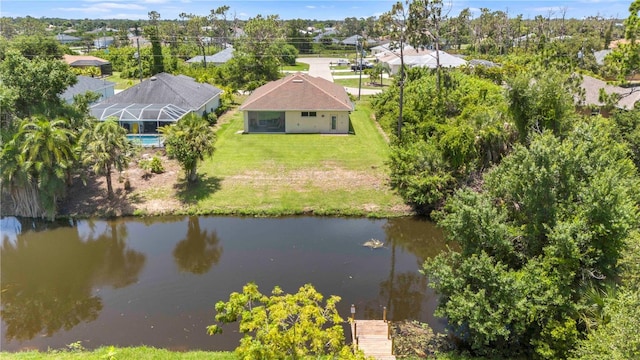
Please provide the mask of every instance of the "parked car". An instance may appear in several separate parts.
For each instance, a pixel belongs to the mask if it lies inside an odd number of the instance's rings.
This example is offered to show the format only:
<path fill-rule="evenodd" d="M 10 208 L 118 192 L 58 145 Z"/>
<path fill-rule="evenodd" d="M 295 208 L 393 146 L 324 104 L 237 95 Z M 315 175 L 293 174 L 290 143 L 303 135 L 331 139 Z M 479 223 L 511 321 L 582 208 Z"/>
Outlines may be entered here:
<path fill-rule="evenodd" d="M 339 66 L 345 66 L 350 64 L 350 62 L 346 59 L 338 59 L 336 63 Z"/>
<path fill-rule="evenodd" d="M 368 69 L 373 68 L 373 64 L 369 62 L 363 62 L 363 63 L 351 65 L 351 70 L 354 71 L 358 71 L 362 69 Z"/>

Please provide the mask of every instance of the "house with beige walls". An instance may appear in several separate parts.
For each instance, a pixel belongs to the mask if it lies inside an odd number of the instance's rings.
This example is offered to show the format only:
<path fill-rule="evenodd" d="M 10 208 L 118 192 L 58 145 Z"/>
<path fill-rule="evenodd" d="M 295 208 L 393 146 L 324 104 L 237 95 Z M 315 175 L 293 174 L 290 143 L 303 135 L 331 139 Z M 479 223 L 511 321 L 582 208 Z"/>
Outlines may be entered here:
<path fill-rule="evenodd" d="M 328 80 L 300 73 L 296 73 L 266 84 L 253 91 L 240 108 L 244 116 L 244 133 L 304 133 L 345 134 L 349 133 L 350 125 L 350 114 L 354 109 L 354 105 L 343 87 Z"/>

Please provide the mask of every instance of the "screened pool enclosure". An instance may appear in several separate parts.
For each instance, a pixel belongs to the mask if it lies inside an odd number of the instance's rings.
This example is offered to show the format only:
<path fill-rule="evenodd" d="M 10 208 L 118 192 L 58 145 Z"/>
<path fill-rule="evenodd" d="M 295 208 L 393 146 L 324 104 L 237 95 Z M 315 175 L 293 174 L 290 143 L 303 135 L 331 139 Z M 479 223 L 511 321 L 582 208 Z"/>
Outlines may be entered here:
<path fill-rule="evenodd" d="M 125 128 L 131 134 L 157 134 L 157 129 L 163 126 L 173 124 L 190 112 L 172 104 L 131 104 L 118 103 L 114 104 L 99 104 L 91 108 L 92 115 L 99 119 L 115 118 L 121 126 Z"/>

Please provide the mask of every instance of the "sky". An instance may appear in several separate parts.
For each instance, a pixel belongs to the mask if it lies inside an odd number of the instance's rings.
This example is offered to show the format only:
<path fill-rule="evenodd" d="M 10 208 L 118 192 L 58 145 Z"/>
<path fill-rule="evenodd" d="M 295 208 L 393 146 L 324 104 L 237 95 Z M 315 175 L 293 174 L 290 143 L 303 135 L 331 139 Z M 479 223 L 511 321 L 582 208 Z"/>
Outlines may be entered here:
<path fill-rule="evenodd" d="M 55 17 L 69 19 L 148 19 L 149 11 L 156 11 L 161 14 L 161 19 L 178 19 L 178 14 L 183 13 L 205 16 L 209 14 L 210 10 L 225 5 L 230 6 L 229 16 L 245 20 L 258 15 L 279 15 L 281 19 L 294 19 L 341 20 L 348 17 L 365 18 L 379 15 L 389 10 L 397 0 L 370 0 L 366 1 L 338 0 L 302 1 L 294 0 L 285 1 L 243 0 L 209 1 L 200 0 L 0 0 L 0 16 L 15 17 Z M 631 0 L 547 0 L 537 1 L 505 0 L 499 1 L 477 0 L 444 0 L 450 16 L 456 16 L 463 8 L 470 8 L 474 17 L 480 14 L 480 8 L 507 11 L 511 17 L 522 14 L 524 18 L 532 19 L 538 15 L 562 18 L 562 10 L 566 10 L 566 17 L 580 19 L 585 17 L 598 15 L 607 18 L 618 18 L 623 19 L 628 17 Z"/>

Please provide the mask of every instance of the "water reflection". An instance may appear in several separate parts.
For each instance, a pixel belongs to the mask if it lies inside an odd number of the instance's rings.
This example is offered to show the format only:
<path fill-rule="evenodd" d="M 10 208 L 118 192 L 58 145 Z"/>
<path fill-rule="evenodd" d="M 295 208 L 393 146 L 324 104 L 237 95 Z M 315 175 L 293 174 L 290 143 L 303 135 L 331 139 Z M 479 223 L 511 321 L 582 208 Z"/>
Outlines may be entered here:
<path fill-rule="evenodd" d="M 387 236 L 387 241 L 415 255 L 418 264 L 421 268 L 425 260 L 434 257 L 446 249 L 446 245 L 443 241 L 444 235 L 442 230 L 433 223 L 424 219 L 409 217 L 401 217 L 399 218 L 392 218 L 387 221 L 383 228 Z"/>
<path fill-rule="evenodd" d="M 397 247 L 415 255 L 418 267 L 421 267 L 424 261 L 437 255 L 445 249 L 442 230 L 436 227 L 434 223 L 418 218 L 403 217 L 389 219 L 383 227 L 387 238 L 387 244 L 391 252 L 388 278 L 380 283 L 380 296 L 385 299 L 389 319 L 394 320 L 418 318 L 422 311 L 422 306 L 427 295 L 427 279 L 417 271 L 405 272 L 396 274 L 396 259 Z"/>
<path fill-rule="evenodd" d="M 204 329 L 213 322 L 213 305 L 252 280 L 262 288 L 282 287 L 286 292 L 294 292 L 305 283 L 312 283 L 324 296 L 337 295 L 342 298 L 337 310 L 346 318 L 351 304 L 356 304 L 358 318 L 380 319 L 385 305 L 391 320 L 417 319 L 442 330 L 444 323 L 432 315 L 438 299 L 426 285 L 426 279 L 418 272 L 425 258 L 435 255 L 445 247 L 441 232 L 430 223 L 419 219 L 365 219 L 310 217 L 272 218 L 208 217 L 121 218 L 113 221 L 89 220 L 52 224 L 2 222 L 3 239 L 1 256 L 2 294 L 0 314 L 2 318 L 2 350 L 15 351 L 25 348 L 60 348 L 79 339 L 87 349 L 105 345 L 129 346 L 144 345 L 174 349 L 233 350 L 241 337 L 237 331 L 229 331 L 217 337 L 209 337 Z M 372 237 L 386 243 L 385 248 L 371 249 L 361 245 Z"/>
<path fill-rule="evenodd" d="M 126 236 L 126 227 L 119 227 L 113 223 L 97 236 L 81 237 L 78 231 L 68 231 L 76 223 L 62 222 L 52 223 L 36 222 L 30 229 L 16 236 L 6 235 L 3 227 L 2 249 L 0 262 L 2 294 L 0 314 L 6 325 L 4 339 L 28 340 L 41 333 L 50 336 L 61 329 L 68 330 L 82 322 L 89 322 L 96 319 L 103 307 L 101 299 L 92 292 L 93 286 L 108 285 L 116 288 L 126 286 L 136 281 L 137 275 L 145 264 L 145 255 L 129 249 L 123 240 Z M 40 231 L 47 231 L 47 237 L 41 236 Z"/>
<path fill-rule="evenodd" d="M 203 274 L 208 272 L 213 264 L 217 264 L 222 254 L 222 248 L 219 243 L 219 239 L 214 229 L 210 232 L 200 229 L 200 224 L 199 217 L 191 216 L 188 221 L 188 226 L 186 235 L 184 239 L 177 243 L 173 251 L 173 255 L 176 263 L 181 271 L 189 272 L 195 274 Z"/>

